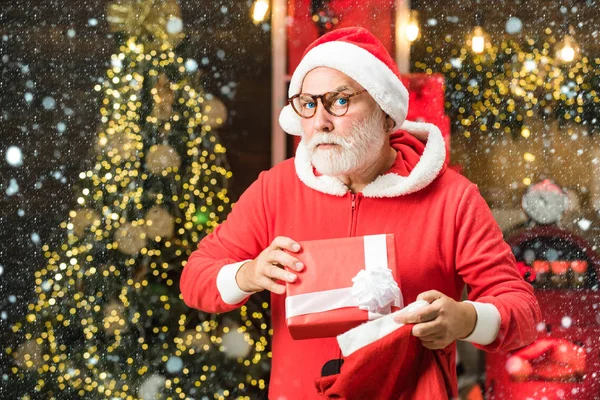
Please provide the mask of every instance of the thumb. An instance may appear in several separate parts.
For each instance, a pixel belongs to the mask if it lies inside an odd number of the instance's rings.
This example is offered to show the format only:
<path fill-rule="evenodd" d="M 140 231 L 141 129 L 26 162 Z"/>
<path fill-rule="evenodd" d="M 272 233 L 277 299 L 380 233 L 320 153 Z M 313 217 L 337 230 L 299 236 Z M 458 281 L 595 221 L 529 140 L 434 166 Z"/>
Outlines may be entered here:
<path fill-rule="evenodd" d="M 431 291 L 422 292 L 422 293 L 418 295 L 417 300 L 424 300 L 431 304 L 432 303 L 436 300 L 437 300 L 445 296 L 444 294 L 438 291 L 434 290 L 429 290 Z"/>

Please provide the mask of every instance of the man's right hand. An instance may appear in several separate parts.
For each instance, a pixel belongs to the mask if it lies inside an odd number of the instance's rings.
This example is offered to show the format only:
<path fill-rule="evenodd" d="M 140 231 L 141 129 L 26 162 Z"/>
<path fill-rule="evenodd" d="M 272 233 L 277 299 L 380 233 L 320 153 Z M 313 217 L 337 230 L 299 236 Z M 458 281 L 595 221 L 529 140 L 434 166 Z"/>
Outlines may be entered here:
<path fill-rule="evenodd" d="M 247 292 L 258 292 L 263 290 L 267 290 L 277 294 L 282 294 L 287 290 L 285 286 L 275 282 L 275 280 L 292 283 L 296 280 L 297 275 L 283 269 L 284 265 L 296 271 L 301 271 L 304 266 L 300 261 L 282 250 L 287 250 L 295 253 L 300 251 L 300 245 L 292 239 L 285 237 L 277 237 L 273 241 L 257 258 L 242 265 L 236 275 L 236 282 L 241 290 Z"/>

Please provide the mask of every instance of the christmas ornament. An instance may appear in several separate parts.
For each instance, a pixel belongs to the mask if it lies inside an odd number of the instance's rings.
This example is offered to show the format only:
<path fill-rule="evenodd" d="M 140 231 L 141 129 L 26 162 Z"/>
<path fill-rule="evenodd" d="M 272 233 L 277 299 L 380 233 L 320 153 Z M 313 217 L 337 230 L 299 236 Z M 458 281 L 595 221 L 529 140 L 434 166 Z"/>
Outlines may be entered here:
<path fill-rule="evenodd" d="M 224 124 L 227 119 L 227 108 L 220 100 L 216 98 L 212 98 L 204 101 L 203 106 L 204 104 L 203 112 L 206 118 L 205 124 L 212 128 L 216 128 L 220 127 Z"/>
<path fill-rule="evenodd" d="M 200 211 L 197 211 L 192 218 L 192 221 L 197 225 L 203 225 L 210 220 L 207 214 Z"/>
<path fill-rule="evenodd" d="M 118 245 L 118 249 L 125 254 L 132 255 L 137 253 L 146 246 L 146 234 L 144 228 L 140 226 L 136 226 L 130 223 L 125 223 L 119 228 L 115 234 L 115 240 Z"/>
<path fill-rule="evenodd" d="M 107 21 L 112 32 L 123 32 L 130 36 L 136 36 L 149 49 L 161 49 L 165 50 L 172 49 L 178 45 L 185 36 L 182 30 L 181 9 L 175 0 L 117 0 L 108 5 L 107 16 Z"/>
<path fill-rule="evenodd" d="M 104 311 L 103 326 L 106 333 L 111 336 L 116 334 L 117 330 L 121 333 L 127 331 L 128 327 L 126 324 L 126 321 L 124 317 L 125 309 L 124 305 L 116 301 L 110 301 L 104 308 L 103 313 Z"/>
<path fill-rule="evenodd" d="M 41 366 L 43 361 L 42 352 L 42 346 L 34 340 L 28 340 L 19 346 L 14 354 L 15 360 L 16 365 L 24 369 L 32 369 L 37 368 Z"/>
<path fill-rule="evenodd" d="M 146 221 L 145 231 L 146 231 L 148 237 L 153 239 L 154 237 L 168 238 L 172 237 L 174 232 L 174 219 L 167 210 L 159 206 L 153 206 L 148 212 L 145 217 Z"/>
<path fill-rule="evenodd" d="M 140 386 L 138 392 L 139 397 L 143 400 L 154 400 L 162 398 L 162 390 L 165 386 L 166 380 L 164 376 L 157 374 L 151 374 Z"/>
<path fill-rule="evenodd" d="M 157 83 L 151 91 L 154 101 L 154 105 L 152 113 L 152 116 L 162 121 L 168 121 L 172 114 L 175 95 L 174 91 L 170 88 L 170 82 L 166 74 L 161 74 L 158 79 Z"/>
<path fill-rule="evenodd" d="M 86 208 L 82 208 L 80 209 L 71 211 L 69 215 L 70 215 L 70 221 L 73 227 L 72 229 L 74 234 L 79 237 L 81 237 L 84 235 L 86 228 L 94 224 L 100 224 L 100 215 L 92 209 Z"/>
<path fill-rule="evenodd" d="M 239 328 L 234 326 L 221 336 L 222 340 L 222 344 L 223 350 L 228 357 L 233 358 L 245 358 L 249 354 L 251 349 L 251 345 L 247 341 L 244 334 L 239 331 Z"/>
<path fill-rule="evenodd" d="M 174 170 L 178 168 L 181 164 L 181 158 L 174 148 L 168 145 L 156 145 L 151 147 L 146 159 L 146 168 L 152 173 L 157 175 L 169 169 Z"/>

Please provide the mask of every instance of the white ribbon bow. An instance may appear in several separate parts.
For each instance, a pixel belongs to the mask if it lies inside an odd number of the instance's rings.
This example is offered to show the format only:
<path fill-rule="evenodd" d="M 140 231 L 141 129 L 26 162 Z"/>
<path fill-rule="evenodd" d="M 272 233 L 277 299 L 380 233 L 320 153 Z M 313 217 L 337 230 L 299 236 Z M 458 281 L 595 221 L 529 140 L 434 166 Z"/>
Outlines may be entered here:
<path fill-rule="evenodd" d="M 383 314 L 389 312 L 389 307 L 395 300 L 400 298 L 400 290 L 392 275 L 392 271 L 387 268 L 377 268 L 373 269 L 362 270 L 352 279 L 353 285 L 351 291 L 352 295 L 357 299 L 359 308 L 370 312 Z"/>

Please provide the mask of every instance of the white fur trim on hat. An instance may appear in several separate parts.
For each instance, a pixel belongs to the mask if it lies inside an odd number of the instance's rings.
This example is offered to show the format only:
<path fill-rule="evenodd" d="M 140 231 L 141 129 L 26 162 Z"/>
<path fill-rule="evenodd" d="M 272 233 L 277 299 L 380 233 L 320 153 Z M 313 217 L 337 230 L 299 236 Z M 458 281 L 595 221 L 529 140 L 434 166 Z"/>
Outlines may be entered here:
<path fill-rule="evenodd" d="M 446 149 L 444 140 L 440 131 L 435 125 L 428 123 L 405 121 L 401 129 L 410 133 L 418 139 L 427 143 L 420 159 L 408 176 L 404 177 L 393 173 L 381 175 L 365 187 L 362 192 L 364 196 L 373 198 L 382 197 L 395 197 L 415 192 L 424 188 L 434 181 L 443 167 L 446 155 Z M 337 196 L 343 196 L 350 190 L 339 178 L 323 175 L 319 176 L 315 175 L 306 144 L 303 139 L 298 146 L 294 162 L 297 175 L 304 184 L 320 192 Z"/>
<path fill-rule="evenodd" d="M 408 92 L 398 77 L 389 67 L 370 52 L 356 45 L 341 41 L 333 41 L 316 46 L 306 54 L 294 72 L 290 83 L 288 95 L 291 97 L 300 92 L 306 74 L 317 67 L 327 67 L 335 69 L 347 75 L 365 88 L 382 109 L 386 113 L 393 119 L 396 127 L 403 125 L 408 109 Z M 283 130 L 289 134 L 302 136 L 303 132 L 300 123 L 300 117 L 293 110 L 289 104 L 283 108 L 279 118 L 279 122 Z"/>
<path fill-rule="evenodd" d="M 337 336 L 338 343 L 344 357 L 348 357 L 353 353 L 370 344 L 371 344 L 393 332 L 404 325 L 394 321 L 395 317 L 403 313 L 416 311 L 430 304 L 424 300 L 416 300 L 415 302 L 398 311 L 375 320 L 360 325 L 343 334 Z"/>

